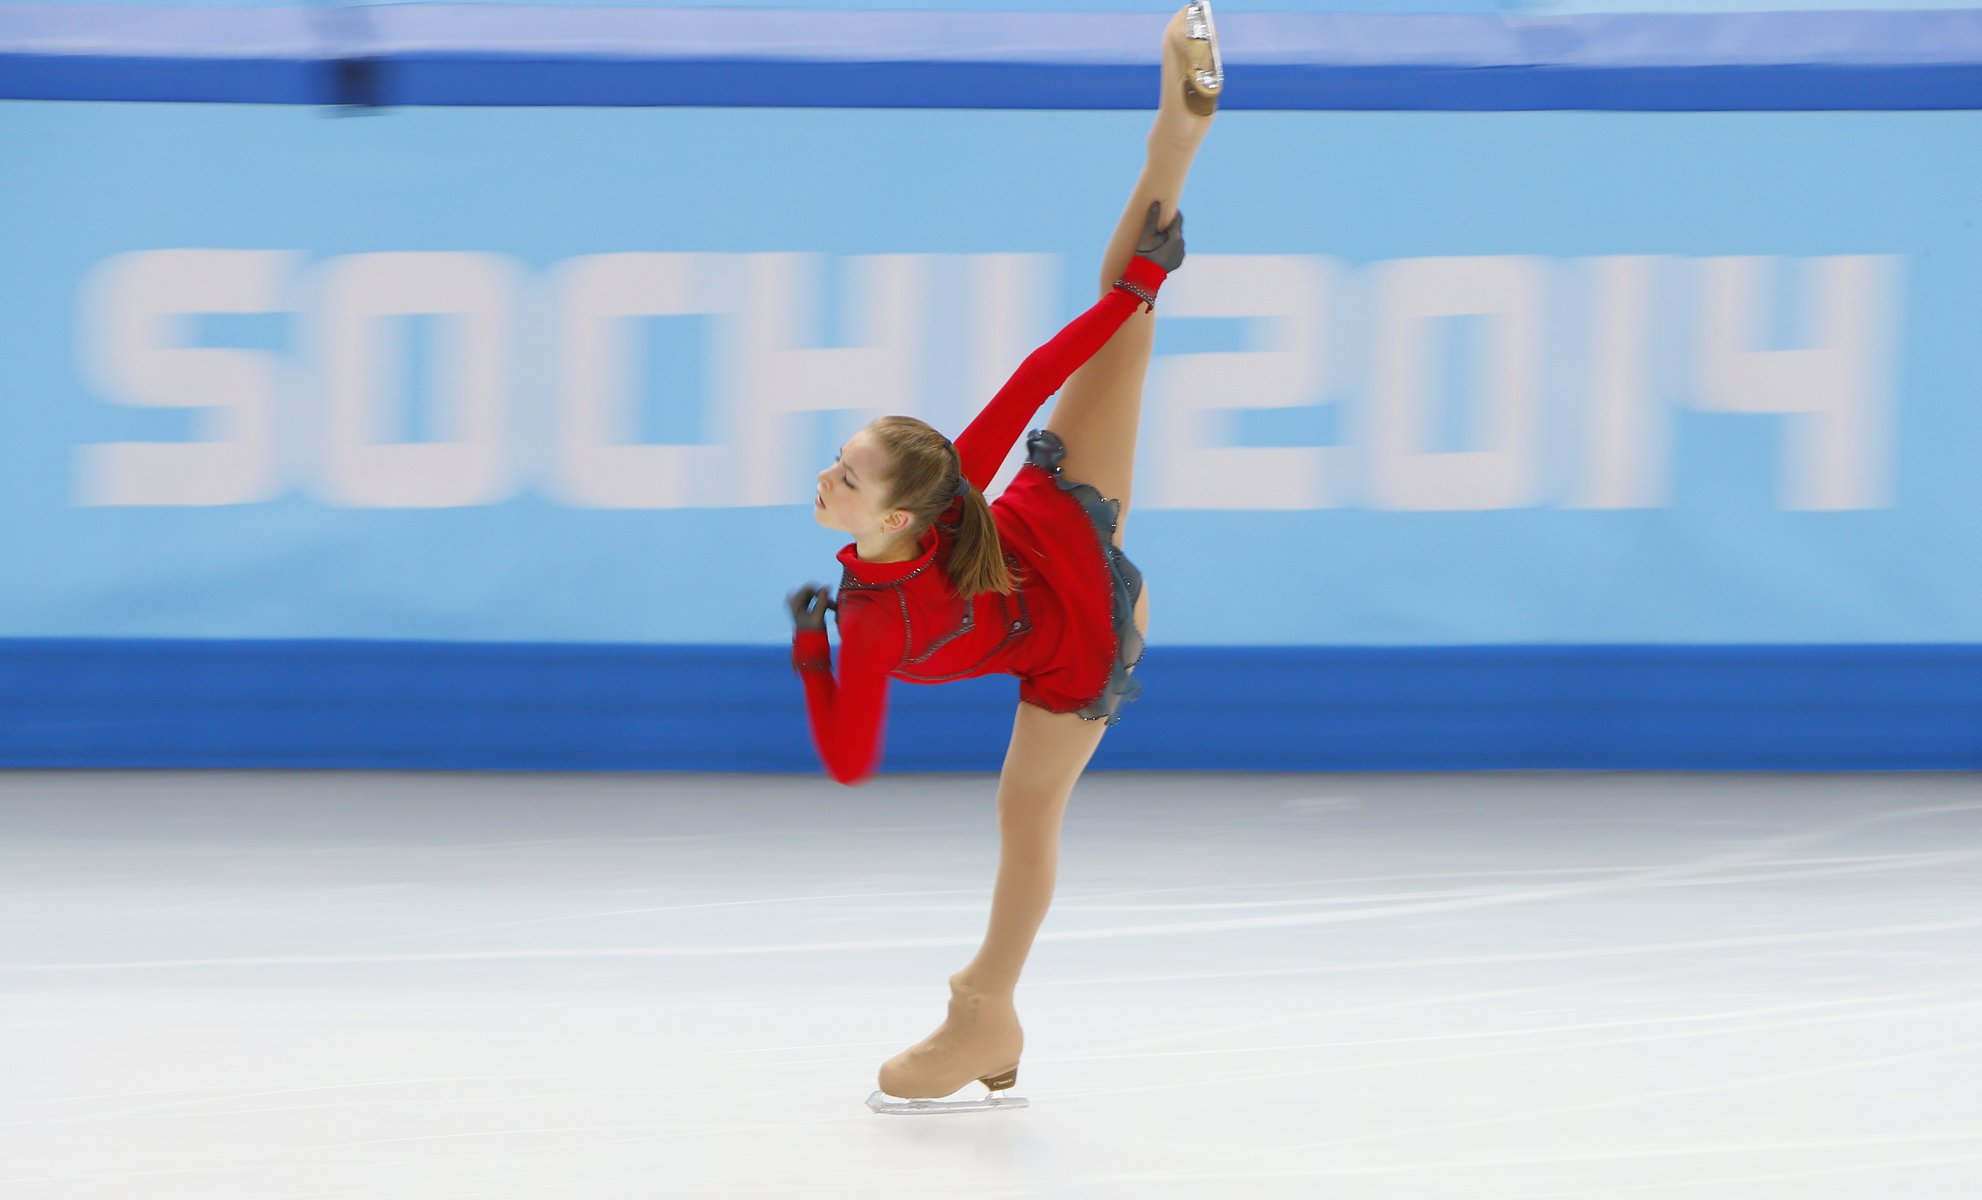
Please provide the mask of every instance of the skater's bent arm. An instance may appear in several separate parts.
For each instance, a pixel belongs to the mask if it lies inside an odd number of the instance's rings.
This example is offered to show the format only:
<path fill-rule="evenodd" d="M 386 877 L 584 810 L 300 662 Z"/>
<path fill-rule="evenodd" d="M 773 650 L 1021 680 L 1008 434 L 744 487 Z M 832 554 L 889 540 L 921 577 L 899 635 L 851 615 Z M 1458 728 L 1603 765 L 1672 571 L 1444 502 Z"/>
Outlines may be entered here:
<path fill-rule="evenodd" d="M 850 785 L 870 776 L 878 759 L 885 714 L 889 669 L 899 661 L 902 643 L 901 627 L 877 616 L 867 605 L 853 605 L 841 610 L 839 672 L 835 680 L 827 635 L 823 630 L 800 630 L 794 635 L 793 660 L 805 685 L 809 726 L 822 765 L 837 782 Z"/>
<path fill-rule="evenodd" d="M 981 491 L 989 486 L 1000 465 L 1043 404 L 1083 364 L 1097 352 L 1143 302 L 1125 289 L 1114 288 L 1027 358 L 963 433 L 954 440 L 965 472 L 972 485 Z M 1163 268 L 1145 258 L 1133 257 L 1122 278 L 1154 295 L 1167 275 Z"/>

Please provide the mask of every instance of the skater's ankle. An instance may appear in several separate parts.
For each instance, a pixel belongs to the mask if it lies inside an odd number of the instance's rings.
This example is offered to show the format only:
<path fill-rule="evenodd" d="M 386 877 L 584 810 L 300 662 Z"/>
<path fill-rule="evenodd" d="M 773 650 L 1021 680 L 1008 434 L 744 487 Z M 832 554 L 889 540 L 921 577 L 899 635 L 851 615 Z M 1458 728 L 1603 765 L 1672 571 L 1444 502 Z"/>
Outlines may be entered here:
<path fill-rule="evenodd" d="M 985 997 L 996 996 L 1011 997 L 1015 989 L 1015 981 L 1004 981 L 965 969 L 950 976 L 949 981 L 954 991 L 960 994 Z"/>

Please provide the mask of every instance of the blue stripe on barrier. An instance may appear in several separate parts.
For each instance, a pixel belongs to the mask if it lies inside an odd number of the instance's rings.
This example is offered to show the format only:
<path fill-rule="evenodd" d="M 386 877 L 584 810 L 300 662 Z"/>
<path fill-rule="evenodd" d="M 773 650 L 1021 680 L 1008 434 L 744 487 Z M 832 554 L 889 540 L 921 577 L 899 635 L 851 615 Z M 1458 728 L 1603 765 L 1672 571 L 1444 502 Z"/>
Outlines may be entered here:
<path fill-rule="evenodd" d="M 0 99 L 334 103 L 346 98 L 331 62 L 370 61 L 377 101 L 392 105 L 651 105 L 1147 109 L 1164 14 L 681 10 L 408 4 L 337 8 L 165 8 L 95 5 L 0 4 Z M 1231 109 L 1500 111 L 1570 109 L 1638 111 L 1924 109 L 1982 108 L 1982 11 L 1533 15 L 1233 14 L 1221 18 Z"/>
<path fill-rule="evenodd" d="M 1096 766 L 1121 769 L 1311 770 L 1616 769 L 1729 770 L 1974 770 L 1982 767 L 1982 645 L 1549 645 L 1445 647 L 1154 647 L 1137 673 L 1147 690 L 1104 741 Z M 565 645 L 306 641 L 146 641 L 0 639 L 0 766 L 816 771 L 798 684 L 782 647 Z M 993 677 L 934 687 L 894 686 L 884 770 L 995 770 L 1001 761 L 1016 699 L 1013 679 Z"/>

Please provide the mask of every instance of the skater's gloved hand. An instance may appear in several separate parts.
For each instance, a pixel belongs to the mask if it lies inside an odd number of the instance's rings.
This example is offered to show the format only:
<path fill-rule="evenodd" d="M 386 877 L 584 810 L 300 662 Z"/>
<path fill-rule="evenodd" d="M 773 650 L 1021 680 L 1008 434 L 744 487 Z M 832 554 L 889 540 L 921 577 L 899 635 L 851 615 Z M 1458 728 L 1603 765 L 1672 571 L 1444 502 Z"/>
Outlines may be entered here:
<path fill-rule="evenodd" d="M 1183 236 L 1183 214 L 1179 209 L 1167 229 L 1157 229 L 1161 203 L 1160 199 L 1150 205 L 1141 237 L 1136 247 L 1136 256 L 1147 259 L 1169 272 L 1175 272 L 1185 258 L 1185 246 Z"/>
<path fill-rule="evenodd" d="M 829 589 L 817 583 L 809 582 L 787 596 L 787 604 L 796 630 L 821 632 L 825 631 L 825 613 L 828 608 L 835 607 L 829 596 Z"/>

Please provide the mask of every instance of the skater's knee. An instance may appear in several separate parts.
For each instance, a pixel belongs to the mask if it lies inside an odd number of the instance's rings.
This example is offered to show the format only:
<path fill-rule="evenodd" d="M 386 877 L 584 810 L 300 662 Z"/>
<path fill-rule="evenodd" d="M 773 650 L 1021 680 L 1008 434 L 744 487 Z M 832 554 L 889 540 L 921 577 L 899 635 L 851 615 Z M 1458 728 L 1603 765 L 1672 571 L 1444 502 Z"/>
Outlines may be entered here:
<path fill-rule="evenodd" d="M 1035 787 L 1017 786 L 1000 788 L 997 803 L 997 822 L 1001 844 L 1007 857 L 1019 861 L 1045 862 L 1053 859 L 1057 854 L 1062 825 L 1072 792 L 1071 786 L 1049 784 Z"/>

